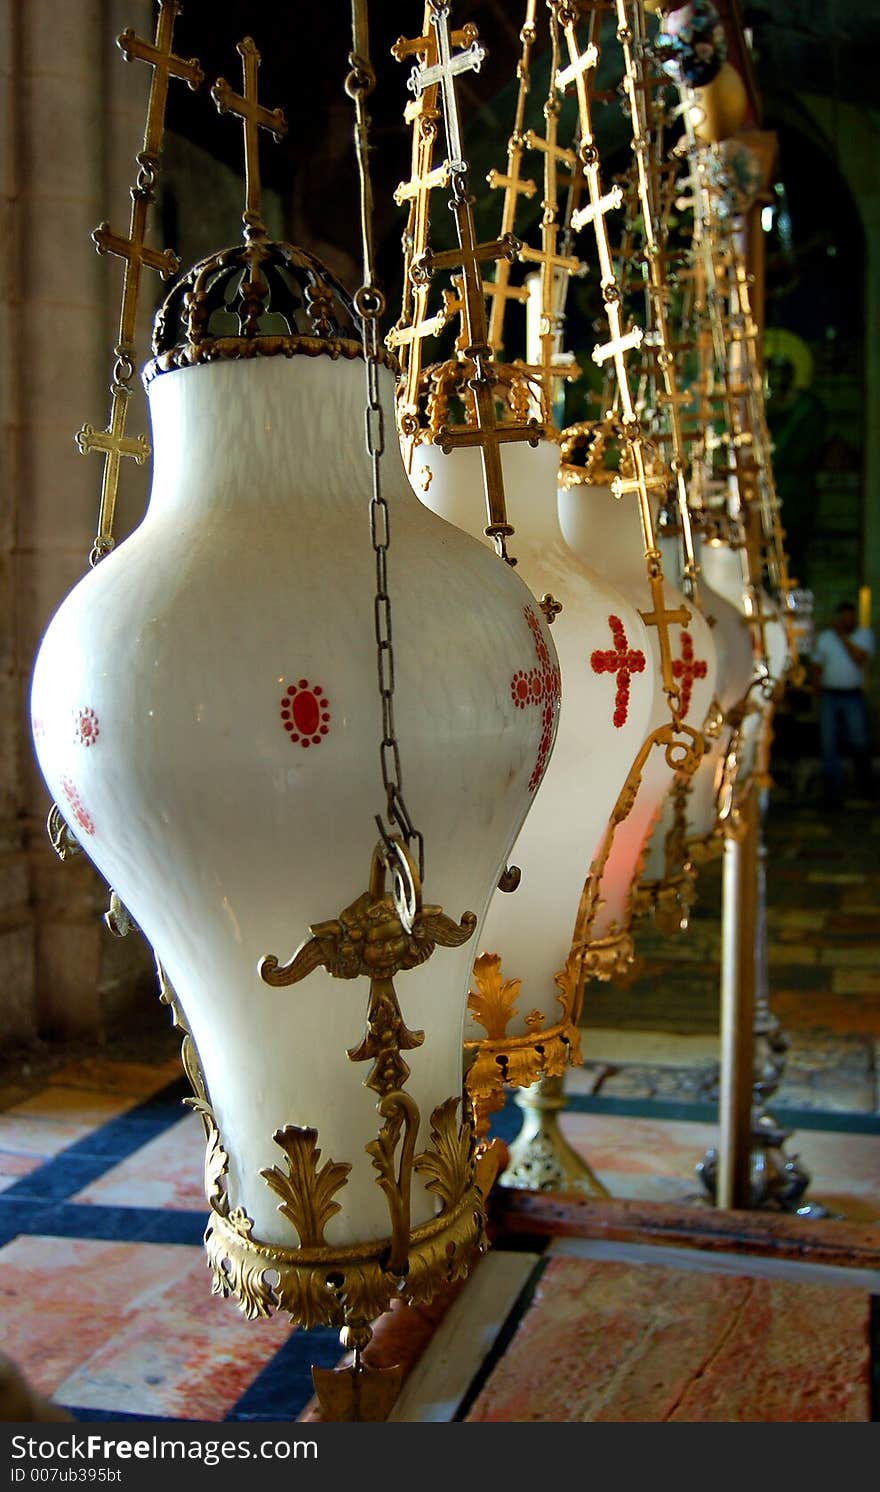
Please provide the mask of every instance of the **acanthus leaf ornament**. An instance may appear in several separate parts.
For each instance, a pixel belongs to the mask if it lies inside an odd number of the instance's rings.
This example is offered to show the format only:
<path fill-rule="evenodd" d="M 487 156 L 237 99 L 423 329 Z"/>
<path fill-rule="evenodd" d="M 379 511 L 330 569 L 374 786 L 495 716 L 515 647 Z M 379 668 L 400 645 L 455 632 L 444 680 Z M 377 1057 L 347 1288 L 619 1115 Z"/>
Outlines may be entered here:
<path fill-rule="evenodd" d="M 317 1146 L 317 1131 L 311 1128 L 288 1125 L 276 1131 L 273 1137 L 277 1145 L 284 1151 L 287 1161 L 286 1172 L 277 1166 L 260 1172 L 267 1184 L 281 1199 L 278 1208 L 296 1230 L 300 1244 L 304 1248 L 320 1247 L 325 1243 L 324 1230 L 329 1219 L 340 1210 L 340 1204 L 334 1200 L 335 1195 L 346 1183 L 351 1165 L 327 1160 L 319 1171 L 318 1164 L 321 1154 Z"/>
<path fill-rule="evenodd" d="M 414 1162 L 414 1169 L 425 1181 L 426 1188 L 440 1198 L 441 1214 L 453 1210 L 457 1200 L 472 1182 L 474 1175 L 474 1150 L 471 1142 L 472 1127 L 468 1119 L 459 1125 L 457 1118 L 459 1100 L 452 1096 L 433 1111 L 431 1118 L 431 1148 L 421 1152 Z"/>
<path fill-rule="evenodd" d="M 469 992 L 468 1007 L 475 1021 L 482 1026 L 490 1040 L 502 1039 L 506 1034 L 509 1023 L 515 1012 L 515 1003 L 520 993 L 521 979 L 501 979 L 501 957 L 494 953 L 482 953 L 475 959 L 473 972 L 476 989 Z"/>

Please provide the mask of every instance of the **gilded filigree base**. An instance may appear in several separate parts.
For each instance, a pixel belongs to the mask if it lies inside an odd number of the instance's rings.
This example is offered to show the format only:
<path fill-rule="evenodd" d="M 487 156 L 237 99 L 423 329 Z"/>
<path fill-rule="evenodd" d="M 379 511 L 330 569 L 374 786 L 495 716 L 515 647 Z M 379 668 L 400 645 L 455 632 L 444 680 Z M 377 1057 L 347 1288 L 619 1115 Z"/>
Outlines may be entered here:
<path fill-rule="evenodd" d="M 234 1297 L 248 1320 L 267 1316 L 280 1309 L 288 1313 L 296 1324 L 306 1328 L 319 1325 L 341 1327 L 378 1318 L 397 1297 L 411 1304 L 428 1303 L 442 1285 L 464 1277 L 485 1246 L 484 1197 L 476 1182 L 472 1180 L 454 1206 L 409 1232 L 409 1268 L 404 1278 L 395 1278 L 383 1267 L 390 1243 L 387 1239 L 361 1244 L 288 1249 L 256 1240 L 251 1235 L 252 1222 L 239 1211 L 226 1216 L 213 1205 L 204 1238 L 216 1294 Z"/>
<path fill-rule="evenodd" d="M 558 1115 L 565 1107 L 562 1076 L 544 1077 L 530 1088 L 518 1092 L 515 1101 L 524 1114 L 521 1130 L 510 1148 L 509 1162 L 500 1179 L 500 1184 L 509 1188 L 568 1193 L 606 1198 L 609 1193 L 586 1162 L 569 1144 L 561 1133 Z"/>

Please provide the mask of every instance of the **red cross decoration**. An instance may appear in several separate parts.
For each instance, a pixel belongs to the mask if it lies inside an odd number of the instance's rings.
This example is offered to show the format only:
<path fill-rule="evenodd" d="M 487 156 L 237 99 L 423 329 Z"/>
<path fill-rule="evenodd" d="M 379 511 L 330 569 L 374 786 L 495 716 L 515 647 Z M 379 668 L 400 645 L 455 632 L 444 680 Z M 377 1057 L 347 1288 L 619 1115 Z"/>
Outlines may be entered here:
<path fill-rule="evenodd" d="M 529 791 L 534 792 L 542 779 L 552 746 L 555 722 L 561 698 L 561 681 L 559 668 L 551 664 L 550 656 L 537 615 L 531 607 L 523 607 L 523 614 L 532 633 L 538 662 L 530 671 L 518 670 L 511 679 L 511 694 L 517 709 L 525 709 L 530 706 L 541 709 L 542 730 L 535 764 L 529 782 Z"/>
<path fill-rule="evenodd" d="M 608 622 L 614 647 L 607 650 L 595 649 L 591 656 L 591 669 L 597 673 L 607 672 L 616 675 L 617 685 L 613 723 L 616 728 L 621 728 L 627 720 L 632 674 L 644 672 L 646 662 L 644 651 L 630 648 L 622 621 L 615 615 L 609 615 Z"/>
<path fill-rule="evenodd" d="M 690 705 L 694 679 L 706 678 L 708 668 L 707 661 L 694 658 L 693 641 L 689 633 L 683 631 L 680 635 L 682 654 L 681 658 L 673 661 L 672 666 L 673 676 L 680 681 L 681 706 L 680 719 L 686 718 Z"/>

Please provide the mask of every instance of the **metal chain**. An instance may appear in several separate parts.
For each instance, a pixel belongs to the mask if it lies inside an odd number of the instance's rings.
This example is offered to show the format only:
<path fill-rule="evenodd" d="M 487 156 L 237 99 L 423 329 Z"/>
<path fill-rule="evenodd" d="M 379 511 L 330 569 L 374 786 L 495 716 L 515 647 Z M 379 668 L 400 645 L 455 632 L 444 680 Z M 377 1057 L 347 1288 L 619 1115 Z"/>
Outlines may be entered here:
<path fill-rule="evenodd" d="M 375 557 L 376 589 L 374 603 L 374 622 L 382 721 L 380 764 L 386 799 L 386 817 L 400 833 L 407 848 L 416 844 L 419 879 L 424 880 L 424 838 L 412 821 L 403 796 L 401 761 L 394 716 L 395 677 L 391 599 L 388 588 L 388 552 L 390 545 L 390 517 L 381 482 L 381 461 L 385 448 L 384 417 L 380 399 L 379 378 L 380 355 L 379 322 L 385 308 L 385 298 L 376 283 L 373 235 L 373 202 L 369 160 L 369 118 L 365 102 L 375 86 L 375 72 L 370 61 L 366 0 L 352 0 L 352 48 L 344 90 L 355 104 L 355 143 L 360 185 L 361 232 L 363 260 L 363 283 L 354 296 L 354 306 L 362 326 L 366 378 L 365 439 L 372 472 L 372 490 L 369 511 L 371 541 Z M 375 818 L 387 852 L 399 859 L 389 831 L 380 814 Z"/>

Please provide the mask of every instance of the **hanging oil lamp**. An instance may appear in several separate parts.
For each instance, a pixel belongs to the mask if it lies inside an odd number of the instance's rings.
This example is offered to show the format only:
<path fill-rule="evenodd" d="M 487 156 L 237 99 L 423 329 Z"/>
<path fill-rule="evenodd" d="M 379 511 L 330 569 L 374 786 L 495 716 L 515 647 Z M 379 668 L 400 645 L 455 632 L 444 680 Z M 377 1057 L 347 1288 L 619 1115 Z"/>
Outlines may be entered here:
<path fill-rule="evenodd" d="M 510 680 L 532 669 L 539 642 L 549 673 L 557 667 L 554 646 L 523 582 L 476 541 L 438 521 L 413 495 L 393 439 L 395 368 L 376 340 L 382 299 L 374 280 L 364 101 L 371 85 L 364 6 L 356 5 L 351 95 L 355 99 L 364 224 L 364 285 L 353 301 L 331 273 L 307 251 L 269 240 L 260 213 L 257 126 L 281 132 L 284 116 L 257 101 L 257 48 L 244 39 L 242 93 L 217 80 L 214 101 L 246 125 L 245 241 L 197 263 L 174 286 L 157 317 L 152 360 L 145 371 L 155 449 L 151 497 L 144 521 L 73 589 L 50 624 L 37 657 L 31 694 L 40 766 L 66 824 L 156 952 L 162 992 L 185 1033 L 184 1056 L 206 1132 L 207 1247 L 217 1293 L 234 1295 L 249 1318 L 284 1308 L 299 1325 L 338 1324 L 356 1358 L 340 1415 L 356 1418 L 371 1322 L 393 1299 L 428 1300 L 443 1282 L 462 1275 L 483 1242 L 483 1189 L 477 1184 L 471 1118 L 462 1112 L 462 1026 L 474 952 L 473 938 L 553 747 L 558 699 L 547 714 L 521 708 Z M 370 812 L 380 779 L 385 791 L 385 817 Z M 432 903 L 421 900 L 424 857 Z"/>

